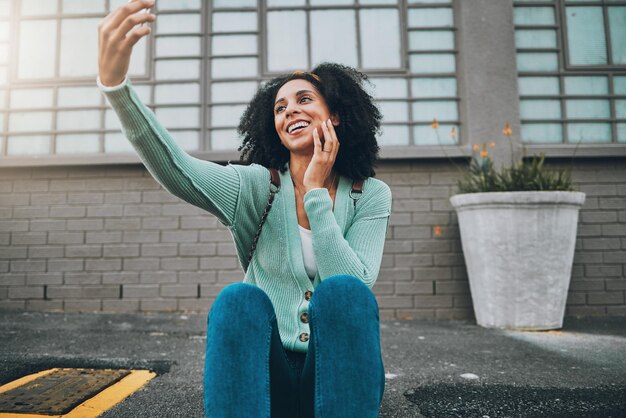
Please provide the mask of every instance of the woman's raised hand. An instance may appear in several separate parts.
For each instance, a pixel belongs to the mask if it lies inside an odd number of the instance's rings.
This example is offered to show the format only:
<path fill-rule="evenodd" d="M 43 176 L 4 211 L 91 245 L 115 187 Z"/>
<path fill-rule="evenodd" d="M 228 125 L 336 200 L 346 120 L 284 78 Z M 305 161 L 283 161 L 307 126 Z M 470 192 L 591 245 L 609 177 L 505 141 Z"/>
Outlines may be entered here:
<path fill-rule="evenodd" d="M 324 139 L 323 145 L 317 128 L 313 130 L 314 147 L 314 155 L 304 175 L 303 183 L 307 192 L 313 188 L 322 188 L 327 179 L 331 174 L 340 146 L 332 121 L 329 119 L 321 124 L 322 135 Z"/>
<path fill-rule="evenodd" d="M 99 50 L 98 59 L 100 82 L 106 86 L 113 86 L 122 83 L 128 71 L 133 46 L 143 37 L 152 32 L 149 26 L 140 24 L 154 21 L 156 17 L 154 14 L 141 12 L 145 9 L 149 9 L 154 6 L 154 0 L 134 0 L 118 8 L 105 17 L 98 25 L 99 43 Z"/>

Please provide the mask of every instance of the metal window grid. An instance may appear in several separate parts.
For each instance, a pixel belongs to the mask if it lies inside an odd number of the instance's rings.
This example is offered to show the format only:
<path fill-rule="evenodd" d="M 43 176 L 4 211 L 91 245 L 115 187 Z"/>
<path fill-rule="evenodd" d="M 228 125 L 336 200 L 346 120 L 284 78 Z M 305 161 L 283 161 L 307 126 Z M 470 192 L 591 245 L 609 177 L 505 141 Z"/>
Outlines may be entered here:
<path fill-rule="evenodd" d="M 567 37 L 565 19 L 565 7 L 570 5 L 583 6 L 602 6 L 605 17 L 605 35 L 607 40 L 609 39 L 606 8 L 610 6 L 626 6 L 626 1 L 612 1 L 592 2 L 560 0 L 551 0 L 553 1 L 514 2 L 514 8 L 533 7 L 550 7 L 554 9 L 555 25 L 515 25 L 515 30 L 522 29 L 551 29 L 556 31 L 557 41 L 557 48 L 516 48 L 516 52 L 556 52 L 558 60 L 558 71 L 518 71 L 518 77 L 531 76 L 553 76 L 558 77 L 559 85 L 559 95 L 520 95 L 520 100 L 559 100 L 561 117 L 550 119 L 521 119 L 521 124 L 557 123 L 561 125 L 563 144 L 574 145 L 570 142 L 567 123 L 611 123 L 611 144 L 617 144 L 618 123 L 626 123 L 626 119 L 616 117 L 616 100 L 626 99 L 626 95 L 619 95 L 614 93 L 614 77 L 626 75 L 626 65 L 582 66 L 574 66 L 568 65 L 568 59 Z M 608 99 L 610 104 L 610 118 L 579 118 L 575 119 L 567 117 L 566 101 L 574 99 Z M 571 95 L 565 94 L 565 80 L 566 76 L 606 76 L 608 81 L 608 94 L 588 95 Z M 610 45 L 607 41 L 607 47 L 610 55 Z"/>
<path fill-rule="evenodd" d="M 408 65 L 411 55 L 452 53 L 456 56 L 459 50 L 409 50 L 408 39 L 410 32 L 418 30 L 442 30 L 451 31 L 456 39 L 456 25 L 437 27 L 411 27 L 408 23 L 408 10 L 413 9 L 449 8 L 456 20 L 455 0 L 448 3 L 433 3 L 407 4 L 407 0 L 400 0 L 394 5 L 311 6 L 308 1 L 304 7 L 277 7 L 267 8 L 264 1 L 257 1 L 257 7 L 241 7 L 215 8 L 212 1 L 203 2 L 200 10 L 158 10 L 158 1 L 155 10 L 159 15 L 176 14 L 200 14 L 200 31 L 196 33 L 163 34 L 156 31 L 148 38 L 146 57 L 147 74 L 143 77 L 133 76 L 133 85 L 149 87 L 149 98 L 148 107 L 155 111 L 161 108 L 194 107 L 199 109 L 199 126 L 195 128 L 171 128 L 170 132 L 185 131 L 199 132 L 199 149 L 194 155 L 220 160 L 230 159 L 235 153 L 227 151 L 214 150 L 210 142 L 211 132 L 215 130 L 231 129 L 235 127 L 214 127 L 211 120 L 211 107 L 218 105 L 245 105 L 247 102 L 211 102 L 211 92 L 212 82 L 253 81 L 258 84 L 270 79 L 274 74 L 264 71 L 267 67 L 264 44 L 266 39 L 265 17 L 268 10 L 320 10 L 343 9 L 356 10 L 378 8 L 394 8 L 399 10 L 401 39 L 402 67 L 398 69 L 368 71 L 369 76 L 401 79 L 406 82 L 407 98 L 384 99 L 385 102 L 396 102 L 407 103 L 408 111 L 407 122 L 387 122 L 383 126 L 407 126 L 409 138 L 408 146 L 392 147 L 386 151 L 384 145 L 381 152 L 389 158 L 405 157 L 407 148 L 414 148 L 413 155 L 440 156 L 440 146 L 415 146 L 414 127 L 431 123 L 414 120 L 412 102 L 442 101 L 456 101 L 458 110 L 459 92 L 453 97 L 413 97 L 411 80 L 418 78 L 456 78 L 456 72 L 446 73 L 412 73 Z M 8 138 L 37 134 L 51 135 L 49 155 L 38 155 L 36 159 L 50 165 L 94 163 L 99 164 L 137 162 L 135 155 L 105 153 L 105 135 L 117 133 L 121 131 L 105 127 L 106 112 L 109 108 L 102 96 L 99 106 L 81 106 L 60 108 L 57 104 L 58 88 L 72 86 L 95 87 L 93 78 L 60 78 L 32 81 L 16 81 L 15 72 L 19 21 L 31 19 L 56 19 L 58 28 L 64 18 L 102 18 L 105 14 L 89 13 L 65 15 L 61 13 L 45 16 L 21 17 L 19 12 L 20 0 L 12 0 L 12 13 L 8 19 L 12 27 L 11 48 L 13 67 L 9 85 L 2 87 L 5 91 L 4 109 L 0 109 L 5 115 L 1 136 L 2 142 L 0 166 L 31 164 L 35 158 L 27 155 L 7 157 Z M 9 108 L 10 91 L 19 88 L 44 88 L 53 88 L 53 106 L 45 108 L 22 108 L 17 112 L 36 111 L 52 111 L 52 130 L 43 132 L 8 132 L 9 114 L 16 111 Z M 257 35 L 257 54 L 233 55 L 222 56 L 212 55 L 211 46 L 212 35 Z M 220 57 L 234 58 L 239 57 L 256 58 L 258 63 L 256 76 L 213 79 L 211 72 L 211 60 Z M 258 20 L 257 30 L 224 33 L 212 31 L 211 20 L 215 11 L 224 12 L 256 12 Z M 91 134 L 99 134 L 99 154 L 54 154 L 57 134 Z M 191 103 L 155 103 L 155 89 L 158 84 L 198 83 L 200 87 L 199 101 Z M 56 125 L 57 113 L 61 110 L 100 110 L 100 129 L 78 130 L 59 130 Z M 155 49 L 157 38 L 195 36 L 200 38 L 201 54 L 171 57 L 156 56 Z M 199 67 L 199 79 L 178 79 L 156 80 L 154 68 L 157 63 L 171 60 L 198 60 Z M 464 154 L 455 146 L 445 146 L 448 155 L 458 156 Z M 61 38 L 57 36 L 56 69 L 58 75 Z M 440 120 L 441 124 L 461 125 L 460 117 L 455 120 Z M 105 0 L 105 10 L 110 10 L 111 0 Z M 61 10 L 62 0 L 58 0 L 58 10 Z"/>

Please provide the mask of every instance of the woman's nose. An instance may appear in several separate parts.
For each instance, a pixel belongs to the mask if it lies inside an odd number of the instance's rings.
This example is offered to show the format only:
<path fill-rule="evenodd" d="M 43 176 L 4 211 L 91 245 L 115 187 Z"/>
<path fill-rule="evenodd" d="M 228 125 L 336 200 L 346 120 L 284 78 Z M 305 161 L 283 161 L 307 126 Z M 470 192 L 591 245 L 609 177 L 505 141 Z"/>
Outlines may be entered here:
<path fill-rule="evenodd" d="M 297 113 L 299 112 L 299 108 L 297 104 L 295 103 L 288 103 L 286 107 L 285 112 L 287 116 L 293 114 L 293 113 Z"/>

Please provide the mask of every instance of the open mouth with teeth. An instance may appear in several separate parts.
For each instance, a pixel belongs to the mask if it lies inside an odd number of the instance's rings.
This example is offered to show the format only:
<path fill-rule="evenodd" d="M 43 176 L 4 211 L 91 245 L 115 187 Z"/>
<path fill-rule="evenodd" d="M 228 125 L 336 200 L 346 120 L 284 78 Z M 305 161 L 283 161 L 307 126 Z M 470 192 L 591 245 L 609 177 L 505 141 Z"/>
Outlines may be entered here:
<path fill-rule="evenodd" d="M 287 131 L 290 134 L 294 134 L 299 132 L 305 128 L 310 125 L 310 123 L 305 121 L 301 121 L 297 122 L 292 124 L 293 125 L 288 126 Z"/>

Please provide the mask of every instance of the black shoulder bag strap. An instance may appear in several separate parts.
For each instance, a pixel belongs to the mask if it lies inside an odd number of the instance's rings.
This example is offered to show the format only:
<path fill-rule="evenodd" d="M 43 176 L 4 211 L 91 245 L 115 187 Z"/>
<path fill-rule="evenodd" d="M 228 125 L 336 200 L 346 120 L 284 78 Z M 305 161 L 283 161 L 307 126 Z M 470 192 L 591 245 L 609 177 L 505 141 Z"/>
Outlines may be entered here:
<path fill-rule="evenodd" d="M 275 195 L 280 189 L 281 184 L 280 177 L 278 171 L 274 168 L 270 168 L 271 179 L 270 180 L 270 193 L 268 202 L 261 217 L 260 222 L 255 235 L 253 241 L 248 258 L 247 263 L 249 265 L 255 251 L 257 243 L 261 233 L 263 225 L 271 209 Z"/>
<path fill-rule="evenodd" d="M 256 246 L 262 230 L 262 228 L 271 209 L 275 195 L 280 189 L 281 183 L 278 171 L 274 168 L 270 168 L 271 177 L 270 184 L 270 194 L 268 202 L 262 215 L 250 251 L 247 262 L 248 266 L 255 252 Z M 357 202 L 361 197 L 363 185 L 363 180 L 354 181 L 350 192 L 350 198 L 353 200 L 355 208 Z"/>

